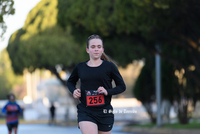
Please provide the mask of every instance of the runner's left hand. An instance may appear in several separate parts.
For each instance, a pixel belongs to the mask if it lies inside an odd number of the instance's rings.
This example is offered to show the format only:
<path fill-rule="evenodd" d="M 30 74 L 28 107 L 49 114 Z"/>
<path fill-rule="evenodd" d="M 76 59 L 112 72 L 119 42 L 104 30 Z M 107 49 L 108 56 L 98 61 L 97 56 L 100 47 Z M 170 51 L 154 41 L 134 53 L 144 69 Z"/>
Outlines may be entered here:
<path fill-rule="evenodd" d="M 97 90 L 98 93 L 103 93 L 106 97 L 108 94 L 108 93 L 106 89 L 104 87 L 100 86 Z"/>

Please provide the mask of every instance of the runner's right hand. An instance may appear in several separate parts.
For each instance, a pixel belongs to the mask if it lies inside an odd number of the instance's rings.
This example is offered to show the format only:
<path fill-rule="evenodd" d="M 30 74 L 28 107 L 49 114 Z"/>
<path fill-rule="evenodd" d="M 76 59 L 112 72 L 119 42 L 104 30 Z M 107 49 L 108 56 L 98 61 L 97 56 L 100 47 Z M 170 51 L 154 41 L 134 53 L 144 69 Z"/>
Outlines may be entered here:
<path fill-rule="evenodd" d="M 76 89 L 75 91 L 74 89 L 73 96 L 74 98 L 79 99 L 81 96 L 81 90 L 80 89 Z"/>

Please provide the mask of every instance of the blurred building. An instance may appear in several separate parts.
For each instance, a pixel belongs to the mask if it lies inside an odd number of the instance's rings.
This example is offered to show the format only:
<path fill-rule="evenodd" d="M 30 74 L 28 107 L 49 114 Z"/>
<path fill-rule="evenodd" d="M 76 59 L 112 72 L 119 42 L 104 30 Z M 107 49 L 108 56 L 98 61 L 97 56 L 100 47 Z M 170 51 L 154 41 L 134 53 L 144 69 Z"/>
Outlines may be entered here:
<path fill-rule="evenodd" d="M 37 69 L 32 73 L 31 73 L 26 70 L 24 72 L 24 80 L 26 84 L 27 95 L 24 97 L 23 102 L 25 103 L 24 114 L 24 119 L 27 120 L 39 120 L 37 119 L 43 120 L 47 120 L 49 117 L 49 108 L 52 102 L 53 104 L 54 102 L 56 109 L 56 119 L 59 120 L 64 120 L 64 119 L 69 117 L 76 118 L 76 115 L 72 116 L 68 115 L 74 113 L 77 113 L 73 111 L 77 109 L 75 107 L 73 104 L 73 100 L 72 100 L 68 90 L 62 84 L 54 75 L 52 75 L 50 71 L 46 70 L 41 70 Z"/>

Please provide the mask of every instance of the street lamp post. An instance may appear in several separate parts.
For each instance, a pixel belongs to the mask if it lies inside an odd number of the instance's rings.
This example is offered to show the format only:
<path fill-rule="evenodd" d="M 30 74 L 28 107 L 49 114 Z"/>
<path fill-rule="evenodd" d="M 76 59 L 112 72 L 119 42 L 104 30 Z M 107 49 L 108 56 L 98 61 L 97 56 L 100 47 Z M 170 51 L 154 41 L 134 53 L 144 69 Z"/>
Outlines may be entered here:
<path fill-rule="evenodd" d="M 161 109 L 160 111 L 161 107 L 161 69 L 160 60 L 160 56 L 161 55 L 157 54 L 155 56 L 155 61 L 156 73 L 155 71 L 156 75 L 156 84 L 155 82 L 156 86 L 156 94 L 157 110 L 157 119 L 156 117 L 157 121 L 157 127 L 160 127 L 161 125 Z M 159 53 L 160 51 L 159 45 L 156 45 L 156 48 Z"/>

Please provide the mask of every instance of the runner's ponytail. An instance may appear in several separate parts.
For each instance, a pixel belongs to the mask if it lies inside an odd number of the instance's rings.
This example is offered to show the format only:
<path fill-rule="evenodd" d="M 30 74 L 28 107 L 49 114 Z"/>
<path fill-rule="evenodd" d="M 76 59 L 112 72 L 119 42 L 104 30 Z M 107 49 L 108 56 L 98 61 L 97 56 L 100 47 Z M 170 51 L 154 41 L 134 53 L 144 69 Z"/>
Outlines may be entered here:
<path fill-rule="evenodd" d="M 106 52 L 103 52 L 101 58 L 101 59 L 114 63 L 117 67 L 117 65 L 116 61 L 112 60 L 109 56 L 104 53 Z"/>

